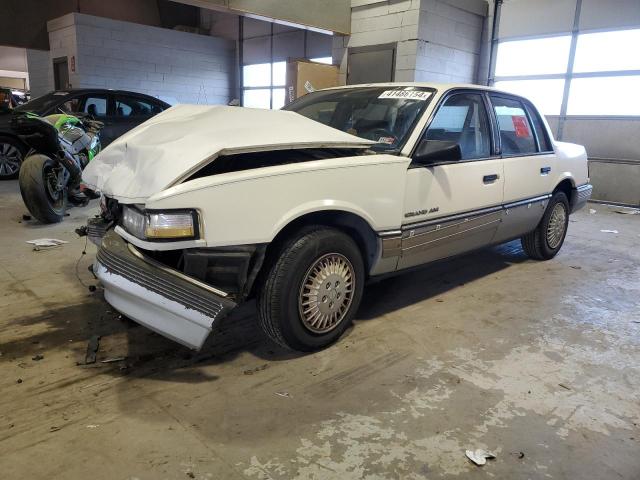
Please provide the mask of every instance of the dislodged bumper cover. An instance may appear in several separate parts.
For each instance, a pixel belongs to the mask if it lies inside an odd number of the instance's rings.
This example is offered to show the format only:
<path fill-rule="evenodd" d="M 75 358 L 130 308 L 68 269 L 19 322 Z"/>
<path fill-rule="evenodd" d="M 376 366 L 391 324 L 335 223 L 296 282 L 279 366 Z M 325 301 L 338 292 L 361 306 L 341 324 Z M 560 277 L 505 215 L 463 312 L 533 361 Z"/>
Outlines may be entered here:
<path fill-rule="evenodd" d="M 278 111 L 235 107 L 196 105 L 177 105 L 159 114 L 118 138 L 88 164 L 83 173 L 83 182 L 91 188 L 124 203 L 143 203 L 152 195 L 180 182 L 219 156 L 238 153 L 305 148 L 368 148 L 374 143 L 330 127 L 290 111 Z"/>
<path fill-rule="evenodd" d="M 133 320 L 166 337 L 194 349 L 200 349 L 211 331 L 214 323 L 224 317 L 236 304 L 227 298 L 225 293 L 162 265 L 146 257 L 111 230 L 103 239 L 101 248 L 98 252 L 94 266 L 94 272 L 104 285 L 106 300 L 116 309 Z"/>

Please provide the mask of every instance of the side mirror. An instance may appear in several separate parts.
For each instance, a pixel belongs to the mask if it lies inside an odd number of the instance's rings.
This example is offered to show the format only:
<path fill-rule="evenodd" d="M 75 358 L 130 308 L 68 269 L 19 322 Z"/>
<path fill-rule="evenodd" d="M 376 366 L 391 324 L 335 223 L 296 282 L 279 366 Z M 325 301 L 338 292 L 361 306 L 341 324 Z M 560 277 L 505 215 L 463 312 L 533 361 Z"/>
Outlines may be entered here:
<path fill-rule="evenodd" d="M 413 162 L 418 164 L 425 165 L 440 162 L 449 162 L 462 160 L 462 154 L 459 143 L 455 142 L 436 140 L 422 140 L 419 145 L 413 157 Z"/>

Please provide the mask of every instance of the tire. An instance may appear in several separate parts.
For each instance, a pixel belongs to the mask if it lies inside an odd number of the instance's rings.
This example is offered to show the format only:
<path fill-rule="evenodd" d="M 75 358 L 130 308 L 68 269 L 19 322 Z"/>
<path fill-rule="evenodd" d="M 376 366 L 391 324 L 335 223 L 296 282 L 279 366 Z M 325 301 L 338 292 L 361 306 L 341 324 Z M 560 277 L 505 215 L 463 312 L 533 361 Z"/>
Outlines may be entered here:
<path fill-rule="evenodd" d="M 0 135 L 0 180 L 6 180 L 18 178 L 20 167 L 27 150 L 21 142 L 14 138 L 7 136 Z"/>
<path fill-rule="evenodd" d="M 34 154 L 29 156 L 23 161 L 19 176 L 19 182 L 21 194 L 24 202 L 27 208 L 34 217 L 43 223 L 57 223 L 63 220 L 67 205 L 67 189 L 58 192 L 59 196 L 55 198 L 47 186 L 46 176 L 49 170 L 55 166 L 55 162 L 51 159 L 44 155 L 38 154 Z"/>
<path fill-rule="evenodd" d="M 562 246 L 566 236 L 570 211 L 569 202 L 564 192 L 556 192 L 552 197 L 542 218 L 535 230 L 525 235 L 521 239 L 521 243 L 524 251 L 530 258 L 538 260 L 548 260 L 554 257 L 558 253 Z"/>
<path fill-rule="evenodd" d="M 313 351 L 321 349 L 336 341 L 351 323 L 361 301 L 365 276 L 364 264 L 358 247 L 351 237 L 336 229 L 318 226 L 304 228 L 283 245 L 277 258 L 268 272 L 258 296 L 258 311 L 261 327 L 274 342 L 288 349 L 300 351 Z M 307 288 L 313 284 L 313 289 Z"/>

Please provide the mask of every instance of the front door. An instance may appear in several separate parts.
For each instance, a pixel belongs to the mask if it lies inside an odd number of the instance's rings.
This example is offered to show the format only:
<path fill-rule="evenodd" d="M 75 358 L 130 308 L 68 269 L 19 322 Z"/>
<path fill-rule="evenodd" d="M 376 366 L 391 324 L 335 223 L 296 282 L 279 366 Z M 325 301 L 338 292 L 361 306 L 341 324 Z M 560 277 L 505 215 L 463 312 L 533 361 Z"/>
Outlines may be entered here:
<path fill-rule="evenodd" d="M 503 160 L 495 155 L 489 118 L 484 94 L 479 92 L 460 92 L 452 94 L 440 105 L 421 142 L 433 142 L 437 145 L 459 145 L 461 159 L 457 161 L 437 161 L 424 166 L 412 164 L 407 173 L 405 208 L 402 230 L 402 253 L 397 268 L 406 268 L 464 252 L 491 243 L 501 220 L 504 182 Z"/>

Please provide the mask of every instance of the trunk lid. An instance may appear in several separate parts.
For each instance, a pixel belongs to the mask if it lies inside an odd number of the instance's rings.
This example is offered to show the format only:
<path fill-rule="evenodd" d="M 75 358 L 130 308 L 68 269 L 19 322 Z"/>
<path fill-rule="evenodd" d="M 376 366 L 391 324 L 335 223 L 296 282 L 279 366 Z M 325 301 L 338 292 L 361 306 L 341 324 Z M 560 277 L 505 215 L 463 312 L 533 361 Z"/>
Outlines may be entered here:
<path fill-rule="evenodd" d="M 88 164 L 83 173 L 83 182 L 90 187 L 124 203 L 143 203 L 150 196 L 180 182 L 219 156 L 239 153 L 306 148 L 368 148 L 374 143 L 327 126 L 291 111 L 253 109 L 237 107 L 194 105 L 179 105 L 166 110 L 117 139 Z"/>

